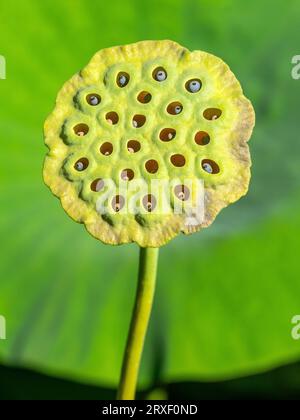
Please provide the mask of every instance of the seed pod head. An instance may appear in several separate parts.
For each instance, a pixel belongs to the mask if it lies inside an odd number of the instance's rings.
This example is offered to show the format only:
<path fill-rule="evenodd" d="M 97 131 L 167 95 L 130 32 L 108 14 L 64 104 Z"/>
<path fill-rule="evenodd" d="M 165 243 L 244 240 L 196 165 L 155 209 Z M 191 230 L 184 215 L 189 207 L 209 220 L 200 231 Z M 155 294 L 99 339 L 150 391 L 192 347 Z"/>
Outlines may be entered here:
<path fill-rule="evenodd" d="M 87 66 L 64 85 L 58 95 L 55 108 L 45 123 L 45 142 L 49 149 L 44 166 L 44 180 L 61 202 L 64 209 L 77 222 L 83 223 L 92 235 L 105 243 L 116 244 L 135 242 L 144 247 L 157 247 L 164 244 L 181 232 L 190 234 L 210 225 L 221 209 L 246 194 L 250 178 L 250 157 L 247 143 L 254 125 L 254 112 L 250 101 L 244 97 L 241 86 L 229 68 L 221 59 L 202 51 L 191 52 L 173 41 L 145 41 L 134 44 L 101 50 L 95 55 Z"/>

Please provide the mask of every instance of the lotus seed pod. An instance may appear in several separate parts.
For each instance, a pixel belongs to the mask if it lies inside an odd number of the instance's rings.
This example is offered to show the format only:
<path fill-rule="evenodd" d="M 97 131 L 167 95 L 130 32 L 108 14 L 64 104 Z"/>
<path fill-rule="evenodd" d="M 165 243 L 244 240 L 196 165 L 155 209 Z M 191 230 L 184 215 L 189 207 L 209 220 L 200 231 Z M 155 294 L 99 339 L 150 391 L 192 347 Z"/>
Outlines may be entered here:
<path fill-rule="evenodd" d="M 58 95 L 55 108 L 45 123 L 45 142 L 49 149 L 44 165 L 44 181 L 61 201 L 64 210 L 77 222 L 84 223 L 88 231 L 96 238 L 108 244 L 138 243 L 141 247 L 160 247 L 180 233 L 190 234 L 210 225 L 220 210 L 246 194 L 250 178 L 251 161 L 247 143 L 254 125 L 254 112 L 250 101 L 244 97 L 240 84 L 229 68 L 221 59 L 202 51 L 192 52 L 172 41 L 145 41 L 129 45 L 101 50 L 95 55 L 87 66 L 64 85 Z"/>

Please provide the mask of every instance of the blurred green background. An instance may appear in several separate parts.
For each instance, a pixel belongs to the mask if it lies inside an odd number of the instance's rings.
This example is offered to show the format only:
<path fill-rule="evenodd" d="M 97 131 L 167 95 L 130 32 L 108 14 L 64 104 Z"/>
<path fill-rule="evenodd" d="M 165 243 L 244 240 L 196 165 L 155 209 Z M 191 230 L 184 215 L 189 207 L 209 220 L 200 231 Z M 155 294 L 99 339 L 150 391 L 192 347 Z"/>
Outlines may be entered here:
<path fill-rule="evenodd" d="M 147 390 L 159 388 L 158 396 L 182 398 L 233 398 L 250 397 L 283 398 L 300 396 L 299 366 L 300 342 L 291 339 L 292 317 L 300 312 L 299 249 L 300 222 L 299 117 L 300 82 L 291 78 L 291 58 L 300 52 L 299 18 L 300 6 L 297 0 L 260 1 L 125 0 L 105 2 L 98 0 L 0 0 L 0 54 L 7 59 L 7 79 L 0 81 L 0 130 L 1 134 L 0 171 L 0 223 L 1 245 L 0 268 L 0 312 L 7 320 L 7 340 L 0 340 L 0 398 L 105 398 L 114 396 L 135 292 L 138 256 L 138 248 L 134 245 L 115 247 L 102 245 L 87 234 L 83 226 L 74 223 L 62 210 L 58 201 L 43 184 L 41 172 L 46 149 L 43 144 L 42 128 L 45 118 L 53 108 L 56 95 L 62 84 L 87 63 L 93 54 L 101 48 L 148 39 L 171 39 L 191 49 L 202 49 L 221 57 L 230 65 L 255 107 L 257 124 L 250 144 L 253 162 L 253 175 L 249 194 L 239 202 L 224 210 L 209 229 L 189 237 L 180 236 L 161 250 L 156 297 L 140 375 L 141 398 Z"/>

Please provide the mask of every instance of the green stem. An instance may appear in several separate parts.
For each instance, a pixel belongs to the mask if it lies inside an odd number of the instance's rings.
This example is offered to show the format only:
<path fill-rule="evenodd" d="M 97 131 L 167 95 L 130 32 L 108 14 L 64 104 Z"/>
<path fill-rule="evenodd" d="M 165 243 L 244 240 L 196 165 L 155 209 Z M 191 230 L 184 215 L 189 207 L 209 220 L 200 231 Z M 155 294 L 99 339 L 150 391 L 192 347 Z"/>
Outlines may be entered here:
<path fill-rule="evenodd" d="M 159 252 L 159 248 L 140 248 L 139 272 L 138 277 L 138 282 L 134 308 L 131 321 L 123 362 L 121 375 L 117 397 L 120 400 L 134 400 L 135 394 L 139 369 L 146 333 L 151 312 L 155 288 L 158 256 Z"/>

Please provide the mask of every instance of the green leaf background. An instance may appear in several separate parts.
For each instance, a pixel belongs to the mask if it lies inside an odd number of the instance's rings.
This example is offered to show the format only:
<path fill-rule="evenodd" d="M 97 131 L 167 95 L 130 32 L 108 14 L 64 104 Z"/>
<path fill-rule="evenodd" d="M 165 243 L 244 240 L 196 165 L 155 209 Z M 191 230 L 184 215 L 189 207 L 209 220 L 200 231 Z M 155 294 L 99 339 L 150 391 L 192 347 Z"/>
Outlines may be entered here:
<path fill-rule="evenodd" d="M 257 124 L 250 144 L 253 162 L 253 175 L 249 194 L 238 203 L 222 211 L 211 228 L 191 236 L 177 238 L 161 249 L 156 297 L 140 375 L 140 386 L 144 387 L 159 382 L 194 380 L 210 381 L 256 373 L 298 360 L 300 356 L 300 343 L 291 339 L 291 317 L 300 312 L 299 247 L 300 226 L 299 113 L 300 82 L 291 78 L 291 57 L 300 53 L 299 18 L 300 8 L 298 0 L 285 1 L 191 0 L 125 0 L 105 2 L 98 0 L 0 0 L 0 52 L 7 60 L 7 79 L 0 81 L 0 224 L 1 244 L 0 267 L 0 313 L 7 319 L 7 341 L 0 341 L 0 360 L 2 364 L 27 367 L 57 376 L 113 388 L 117 384 L 135 290 L 139 249 L 134 245 L 115 247 L 102 245 L 87 234 L 83 226 L 76 224 L 63 212 L 58 201 L 43 184 L 41 172 L 46 149 L 43 144 L 42 128 L 44 120 L 53 107 L 56 94 L 62 84 L 87 63 L 92 55 L 101 48 L 148 39 L 172 39 L 189 48 L 206 50 L 223 58 L 237 75 L 256 110 Z"/>

